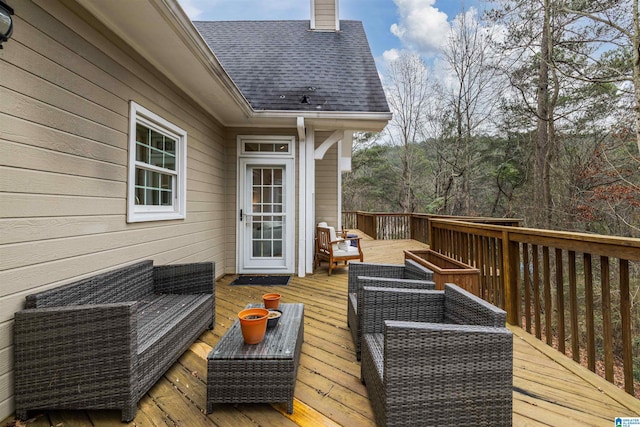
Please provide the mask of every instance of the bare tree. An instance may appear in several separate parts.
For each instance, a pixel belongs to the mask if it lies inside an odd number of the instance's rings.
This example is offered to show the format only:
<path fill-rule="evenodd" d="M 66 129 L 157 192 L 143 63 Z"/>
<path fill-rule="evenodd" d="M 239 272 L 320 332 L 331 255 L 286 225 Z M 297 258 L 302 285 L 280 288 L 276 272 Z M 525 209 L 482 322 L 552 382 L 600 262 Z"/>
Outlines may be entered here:
<path fill-rule="evenodd" d="M 461 184 L 458 193 L 459 206 L 453 213 L 465 215 L 472 215 L 472 192 L 471 183 L 477 156 L 480 151 L 475 144 L 478 130 L 484 126 L 486 131 L 487 123 L 499 101 L 497 62 L 499 58 L 492 52 L 491 33 L 480 25 L 474 8 L 468 11 L 463 10 L 454 20 L 447 44 L 443 47 L 442 55 L 448 65 L 452 78 L 449 84 L 449 100 L 455 121 L 456 131 L 456 144 L 462 160 L 456 174 L 460 178 Z"/>
<path fill-rule="evenodd" d="M 386 129 L 388 140 L 394 145 L 400 148 L 400 160 L 401 190 L 399 198 L 399 205 L 403 212 L 412 212 L 415 208 L 415 167 L 418 156 L 416 145 L 423 137 L 427 103 L 429 98 L 429 73 L 427 67 L 419 55 L 403 52 L 397 59 L 390 64 L 385 81 L 385 87 L 388 101 L 393 114 L 393 118 Z"/>

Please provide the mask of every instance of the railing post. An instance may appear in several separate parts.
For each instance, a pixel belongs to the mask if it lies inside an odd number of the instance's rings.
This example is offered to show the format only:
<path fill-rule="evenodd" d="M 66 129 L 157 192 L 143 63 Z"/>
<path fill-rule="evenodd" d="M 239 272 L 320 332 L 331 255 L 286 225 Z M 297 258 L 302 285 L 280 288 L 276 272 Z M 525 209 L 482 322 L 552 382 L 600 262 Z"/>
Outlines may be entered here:
<path fill-rule="evenodd" d="M 502 262 L 504 291 L 505 295 L 505 309 L 507 313 L 507 322 L 513 325 L 520 325 L 519 304 L 518 277 L 519 243 L 510 241 L 509 230 L 502 230 L 502 248 L 503 258 Z"/>

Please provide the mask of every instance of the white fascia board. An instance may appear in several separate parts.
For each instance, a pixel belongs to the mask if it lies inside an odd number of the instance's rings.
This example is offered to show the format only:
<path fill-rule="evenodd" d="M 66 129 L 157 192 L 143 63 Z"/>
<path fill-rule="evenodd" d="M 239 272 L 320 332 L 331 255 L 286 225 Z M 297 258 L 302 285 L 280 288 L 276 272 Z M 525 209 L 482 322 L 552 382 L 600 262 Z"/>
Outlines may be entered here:
<path fill-rule="evenodd" d="M 306 127 L 313 126 L 316 131 L 339 130 L 381 132 L 392 118 L 392 113 L 341 112 L 319 112 L 297 111 L 254 111 L 251 116 L 244 121 L 236 123 L 230 123 L 229 126 L 236 127 L 244 127 L 248 126 L 263 127 L 295 127 L 297 122 L 298 117 L 304 117 Z"/>

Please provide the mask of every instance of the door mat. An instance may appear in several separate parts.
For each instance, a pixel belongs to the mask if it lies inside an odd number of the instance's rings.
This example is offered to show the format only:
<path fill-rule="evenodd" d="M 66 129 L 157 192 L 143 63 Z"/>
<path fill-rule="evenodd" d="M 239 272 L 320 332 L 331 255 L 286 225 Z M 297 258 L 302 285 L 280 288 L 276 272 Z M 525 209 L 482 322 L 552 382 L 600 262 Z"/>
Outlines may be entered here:
<path fill-rule="evenodd" d="M 284 286 L 288 285 L 289 280 L 291 276 L 277 275 L 239 275 L 234 281 L 229 284 L 232 285 L 250 285 L 273 286 Z"/>

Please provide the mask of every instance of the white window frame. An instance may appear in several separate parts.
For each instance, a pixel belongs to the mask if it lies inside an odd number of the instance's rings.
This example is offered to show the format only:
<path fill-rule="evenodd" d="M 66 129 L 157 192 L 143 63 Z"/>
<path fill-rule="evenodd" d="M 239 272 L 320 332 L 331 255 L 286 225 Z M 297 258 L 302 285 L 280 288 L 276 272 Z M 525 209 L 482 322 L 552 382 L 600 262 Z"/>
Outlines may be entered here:
<path fill-rule="evenodd" d="M 130 104 L 129 142 L 128 146 L 129 150 L 128 175 L 127 222 L 137 222 L 186 219 L 186 214 L 187 132 L 133 101 Z M 144 169 L 153 170 L 147 163 L 137 162 L 136 157 L 136 127 L 138 123 L 176 140 L 176 176 L 174 180 L 173 196 L 171 205 L 164 206 L 136 205 L 135 181 L 136 177 L 136 166 L 146 165 Z"/>

